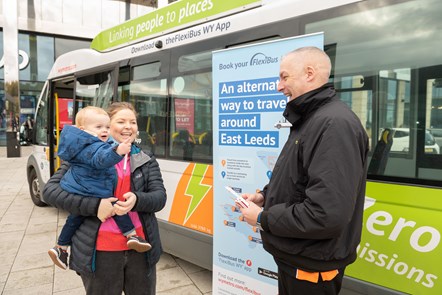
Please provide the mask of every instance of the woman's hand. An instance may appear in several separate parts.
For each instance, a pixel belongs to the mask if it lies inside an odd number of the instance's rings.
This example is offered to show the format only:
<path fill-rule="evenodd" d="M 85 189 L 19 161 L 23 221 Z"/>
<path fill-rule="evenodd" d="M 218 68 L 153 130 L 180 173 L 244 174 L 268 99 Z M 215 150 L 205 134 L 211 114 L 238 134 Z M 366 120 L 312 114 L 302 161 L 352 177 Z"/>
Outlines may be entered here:
<path fill-rule="evenodd" d="M 123 195 L 123 197 L 127 200 L 123 201 L 119 201 L 114 204 L 115 213 L 118 215 L 124 215 L 131 211 L 132 209 L 135 205 L 137 198 L 137 196 L 132 192 L 128 192 Z"/>
<path fill-rule="evenodd" d="M 104 199 L 101 199 L 100 204 L 98 208 L 97 217 L 102 221 L 100 222 L 105 222 L 106 220 L 107 219 L 115 215 L 115 211 L 113 205 L 111 204 L 119 199 L 116 198 L 108 198 Z"/>

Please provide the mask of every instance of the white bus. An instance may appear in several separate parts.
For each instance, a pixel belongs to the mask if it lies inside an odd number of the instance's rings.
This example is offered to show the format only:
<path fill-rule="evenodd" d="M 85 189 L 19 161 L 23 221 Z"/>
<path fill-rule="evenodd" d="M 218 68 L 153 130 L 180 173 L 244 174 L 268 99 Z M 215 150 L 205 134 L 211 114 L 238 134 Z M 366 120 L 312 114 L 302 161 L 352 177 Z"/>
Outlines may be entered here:
<path fill-rule="evenodd" d="M 440 243 L 442 212 L 442 156 L 440 152 L 442 117 L 442 2 L 438 0 L 261 0 L 188 0 L 183 0 L 100 33 L 93 41 L 90 49 L 77 50 L 61 56 L 56 60 L 40 96 L 36 112 L 33 138 L 34 152 L 28 159 L 27 172 L 32 201 L 39 206 L 45 206 L 40 190 L 58 167 L 57 146 L 59 133 L 65 124 L 72 124 L 77 111 L 88 104 L 106 108 L 113 101 L 128 101 L 134 104 L 139 114 L 139 145 L 154 152 L 160 164 L 168 194 L 167 206 L 158 214 L 164 251 L 208 269 L 212 268 L 213 204 L 213 186 L 212 145 L 214 138 L 212 132 L 212 69 L 212 51 L 241 45 L 324 31 L 325 50 L 332 60 L 333 70 L 331 79 L 342 98 L 360 118 L 369 135 L 371 141 L 363 235 L 356 262 L 347 268 L 343 294 L 442 294 L 442 247 Z M 407 137 L 401 139 L 401 149 L 391 148 L 399 130 L 407 130 Z"/>

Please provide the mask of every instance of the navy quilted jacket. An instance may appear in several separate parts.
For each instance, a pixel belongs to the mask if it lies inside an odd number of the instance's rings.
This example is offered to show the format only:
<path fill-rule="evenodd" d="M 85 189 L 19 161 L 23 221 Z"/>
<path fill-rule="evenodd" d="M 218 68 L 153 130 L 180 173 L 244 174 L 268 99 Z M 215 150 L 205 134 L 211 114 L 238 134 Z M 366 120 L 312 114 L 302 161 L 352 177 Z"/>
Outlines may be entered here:
<path fill-rule="evenodd" d="M 97 217 L 97 212 L 101 199 L 93 197 L 86 197 L 66 192 L 60 186 L 60 180 L 69 168 L 69 164 L 65 162 L 49 180 L 43 190 L 43 197 L 45 202 L 53 206 L 67 211 L 73 214 L 85 216 L 87 217 L 75 234 L 72 241 L 70 260 L 70 268 L 79 273 L 92 273 L 95 269 L 95 251 L 96 239 L 101 222 Z M 137 197 L 137 202 L 132 210 L 138 212 L 147 241 L 152 245 L 152 249 L 146 253 L 146 262 L 149 268 L 153 266 L 159 261 L 162 250 L 157 221 L 154 213 L 159 211 L 165 206 L 166 200 L 166 192 L 164 186 L 162 177 L 158 163 L 152 153 L 146 154 L 133 144 L 131 153 L 131 190 Z"/>
<path fill-rule="evenodd" d="M 61 159 L 70 163 L 70 168 L 63 177 L 61 181 L 61 187 L 65 190 L 69 192 L 86 196 L 91 196 L 103 198 L 107 198 L 112 196 L 117 182 L 116 171 L 114 166 L 124 158 L 117 153 L 112 146 L 112 140 L 104 142 L 97 137 L 90 134 L 76 127 L 66 125 L 61 133 L 58 155 Z"/>

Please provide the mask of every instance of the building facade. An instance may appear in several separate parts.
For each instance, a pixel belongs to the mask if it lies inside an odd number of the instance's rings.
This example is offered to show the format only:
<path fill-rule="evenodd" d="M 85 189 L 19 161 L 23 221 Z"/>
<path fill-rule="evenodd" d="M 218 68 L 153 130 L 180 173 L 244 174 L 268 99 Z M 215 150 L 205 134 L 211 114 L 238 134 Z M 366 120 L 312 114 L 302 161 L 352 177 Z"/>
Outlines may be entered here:
<path fill-rule="evenodd" d="M 72 50 L 89 47 L 91 41 L 100 31 L 147 13 L 159 7 L 164 6 L 173 1 L 161 0 L 82 0 L 78 1 L 60 0 L 17 0 L 17 8 L 19 69 L 20 115 L 18 119 L 10 117 L 5 106 L 5 80 L 4 66 L 7 61 L 4 58 L 4 48 L 8 43 L 3 34 L 5 24 L 4 3 L 11 0 L 0 0 L 0 146 L 4 146 L 6 142 L 6 130 L 8 119 L 14 121 L 15 126 L 19 126 L 34 115 L 39 93 L 53 64 L 57 57 Z"/>

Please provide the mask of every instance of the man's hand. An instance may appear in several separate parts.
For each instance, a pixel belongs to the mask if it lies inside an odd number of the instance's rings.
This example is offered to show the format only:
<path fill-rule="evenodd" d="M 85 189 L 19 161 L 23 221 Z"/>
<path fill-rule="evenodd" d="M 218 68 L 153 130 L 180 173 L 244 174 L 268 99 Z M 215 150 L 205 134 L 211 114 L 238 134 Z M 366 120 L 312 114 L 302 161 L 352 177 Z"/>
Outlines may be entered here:
<path fill-rule="evenodd" d="M 131 211 L 132 209 L 135 205 L 137 197 L 136 196 L 133 192 L 128 192 L 123 195 L 123 197 L 127 200 L 123 201 L 119 201 L 114 204 L 115 213 L 118 215 L 124 215 Z"/>
<path fill-rule="evenodd" d="M 249 202 L 249 207 L 247 208 L 239 206 L 238 206 L 244 218 L 244 219 L 249 225 L 254 226 L 255 226 L 257 222 L 257 218 L 260 212 L 262 211 L 262 207 L 257 205 L 253 202 Z M 245 198 L 245 195 L 247 194 L 242 194 L 243 198 Z"/>
<path fill-rule="evenodd" d="M 260 207 L 262 207 L 264 204 L 264 196 L 260 193 L 258 192 L 254 194 L 246 193 L 242 194 L 242 197 L 248 201 L 254 203 Z"/>
<path fill-rule="evenodd" d="M 101 199 L 97 214 L 97 217 L 102 221 L 100 222 L 104 222 L 109 218 L 115 215 L 114 208 L 112 204 L 112 202 L 114 202 L 118 200 L 117 198 L 107 198 L 105 199 Z"/>

